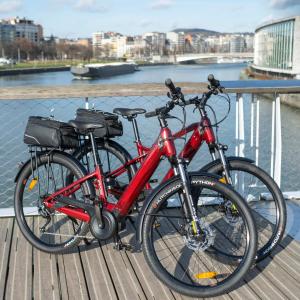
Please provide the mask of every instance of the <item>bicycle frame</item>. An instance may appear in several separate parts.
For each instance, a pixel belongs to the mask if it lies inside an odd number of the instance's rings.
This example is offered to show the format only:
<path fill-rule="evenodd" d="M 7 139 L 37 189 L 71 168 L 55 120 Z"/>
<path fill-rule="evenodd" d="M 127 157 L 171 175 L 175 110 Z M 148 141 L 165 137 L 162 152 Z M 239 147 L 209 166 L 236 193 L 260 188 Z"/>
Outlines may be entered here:
<path fill-rule="evenodd" d="M 180 153 L 178 158 L 182 158 L 190 162 L 193 158 L 201 146 L 204 141 L 208 144 L 208 146 L 215 144 L 216 140 L 214 132 L 211 126 L 210 119 L 206 116 L 202 116 L 200 122 L 193 123 L 190 125 L 175 133 L 173 136 L 174 139 L 180 138 L 189 132 L 193 132 L 191 136 Z M 124 165 L 113 171 L 106 176 L 111 177 L 116 177 L 126 172 L 126 168 L 130 165 L 138 162 L 142 163 L 147 155 L 149 153 L 150 149 L 144 146 L 140 140 L 137 140 L 136 143 L 137 148 L 138 156 L 129 161 Z M 163 182 L 173 177 L 174 175 L 174 169 L 170 168 L 165 176 L 162 181 Z M 145 184 L 145 189 L 151 189 L 151 184 L 147 181 Z"/>
<path fill-rule="evenodd" d="M 96 188 L 98 188 L 100 194 L 99 199 L 103 204 L 103 207 L 109 211 L 114 213 L 116 217 L 126 216 L 135 202 L 145 185 L 149 180 L 159 164 L 162 156 L 166 156 L 172 162 L 176 157 L 176 149 L 174 143 L 174 138 L 171 131 L 168 127 L 161 128 L 159 137 L 157 140 L 144 156 L 141 166 L 138 171 L 125 190 L 117 203 L 115 204 L 107 202 L 106 191 L 104 184 L 104 177 L 99 166 L 96 166 L 95 171 L 75 181 L 71 184 L 61 189 L 49 196 L 44 201 L 44 203 L 47 208 L 54 209 L 69 216 L 86 222 L 90 222 L 90 215 L 84 211 L 84 207 L 91 208 L 91 204 L 87 204 L 74 200 L 71 201 L 78 203 L 77 207 L 56 207 L 55 205 L 57 202 L 56 197 L 61 196 L 67 197 L 80 189 L 81 184 L 88 180 L 94 179 Z"/>

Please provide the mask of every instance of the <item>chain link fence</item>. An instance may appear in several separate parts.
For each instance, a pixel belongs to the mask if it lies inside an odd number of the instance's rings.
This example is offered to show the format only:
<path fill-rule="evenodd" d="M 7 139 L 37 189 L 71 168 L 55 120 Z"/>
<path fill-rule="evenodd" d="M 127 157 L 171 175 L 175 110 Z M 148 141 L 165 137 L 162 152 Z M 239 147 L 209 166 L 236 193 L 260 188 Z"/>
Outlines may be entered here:
<path fill-rule="evenodd" d="M 0 208 L 13 207 L 14 179 L 18 171 L 19 166 L 29 158 L 27 147 L 23 142 L 23 136 L 26 124 L 29 116 L 54 116 L 54 118 L 65 122 L 75 117 L 77 108 L 86 107 L 86 100 L 82 98 L 74 98 L 70 99 L 55 99 L 43 100 L 39 99 L 27 100 L 0 100 L 0 118 L 1 122 L 0 147 Z M 295 156 L 291 162 L 291 155 L 299 149 L 300 145 L 299 132 L 300 126 L 299 122 L 300 110 L 283 106 L 282 110 L 283 134 L 283 165 L 282 184 L 284 190 L 300 190 L 300 184 L 297 178 L 293 166 L 300 163 L 300 158 Z M 89 108 L 99 109 L 111 112 L 115 107 L 144 108 L 148 111 L 164 105 L 167 100 L 166 96 L 132 96 L 128 97 L 101 97 L 88 99 Z M 269 172 L 270 165 L 269 161 L 271 137 L 271 101 L 265 99 L 261 104 L 260 114 L 261 124 L 259 139 L 260 143 L 260 155 L 259 164 Z M 219 141 L 229 145 L 228 155 L 234 155 L 235 149 L 235 105 L 236 95 L 231 94 L 231 110 L 227 119 L 219 126 Z M 155 140 L 159 131 L 159 124 L 156 118 L 145 119 L 143 115 L 139 115 L 137 120 L 142 141 L 146 146 L 150 146 Z M 250 110 L 251 94 L 244 95 L 245 129 L 245 156 L 253 158 L 255 149 L 250 146 Z M 114 139 L 124 146 L 135 157 L 136 151 L 131 123 L 121 118 L 124 130 L 123 136 Z M 211 160 L 207 146 L 203 145 L 190 166 L 190 170 L 196 170 Z M 210 104 L 216 112 L 217 120 L 221 119 L 226 115 L 228 104 L 220 98 L 215 97 Z M 199 121 L 200 117 L 198 111 L 193 111 L 193 107 L 187 107 L 186 112 L 186 125 Z M 160 180 L 168 168 L 168 161 L 164 160 L 152 177 Z M 175 119 L 171 119 L 167 122 L 173 131 L 181 129 L 182 123 Z M 182 109 L 178 106 L 171 114 L 183 119 Z M 175 142 L 179 151 L 186 141 L 180 139 Z M 209 114 L 213 124 L 214 122 L 213 114 Z"/>

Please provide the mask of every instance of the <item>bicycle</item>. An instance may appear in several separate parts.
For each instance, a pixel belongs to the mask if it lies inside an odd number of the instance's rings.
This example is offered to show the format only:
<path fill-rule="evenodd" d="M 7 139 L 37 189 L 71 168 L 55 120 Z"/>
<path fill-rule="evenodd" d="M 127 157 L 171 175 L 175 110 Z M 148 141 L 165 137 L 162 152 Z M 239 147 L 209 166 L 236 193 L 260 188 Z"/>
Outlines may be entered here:
<path fill-rule="evenodd" d="M 211 121 L 208 117 L 206 110 L 207 102 L 212 95 L 216 95 L 224 92 L 224 88 L 220 84 L 211 74 L 208 78 L 209 84 L 209 91 L 200 97 L 196 96 L 188 100 L 184 100 L 184 95 L 179 87 L 175 87 L 170 79 L 166 80 L 166 85 L 170 91 L 169 95 L 176 104 L 182 107 L 193 105 L 199 112 L 201 118 L 200 121 L 183 128 L 174 134 L 174 138 L 181 138 L 192 131 L 191 135 L 178 156 L 185 159 L 189 165 L 204 142 L 208 145 L 208 148 L 212 158 L 212 161 L 198 170 L 222 176 L 224 182 L 232 186 L 247 200 L 250 207 L 253 211 L 257 224 L 259 230 L 258 235 L 259 242 L 256 262 L 259 262 L 269 255 L 280 242 L 284 234 L 286 223 L 286 205 L 281 191 L 275 181 L 263 170 L 254 164 L 254 161 L 247 158 L 239 157 L 226 157 L 225 153 L 228 147 L 219 143 L 217 134 L 215 135 Z M 127 108 L 114 108 L 114 113 L 118 114 L 132 123 L 134 135 L 138 156 L 133 159 L 126 150 L 123 152 L 124 147 L 114 141 L 107 140 L 103 141 L 99 140 L 97 147 L 103 158 L 109 157 L 108 152 L 111 156 L 106 160 L 105 171 L 106 176 L 111 182 L 109 192 L 112 197 L 118 198 L 122 193 L 124 189 L 119 187 L 127 186 L 136 171 L 136 164 L 142 163 L 150 148 L 143 145 L 140 136 L 136 119 L 139 114 L 144 114 L 147 110 L 140 108 L 133 109 Z M 77 159 L 81 160 L 91 151 L 91 147 L 87 143 L 83 148 L 72 153 Z M 162 183 L 175 175 L 172 166 L 163 178 Z M 144 196 L 151 190 L 151 182 L 145 184 Z M 262 200 L 265 194 L 271 195 L 273 202 Z M 139 196 L 143 200 L 143 193 Z M 117 145 L 116 149 L 113 145 Z M 114 165 L 110 165 L 113 161 Z"/>
<path fill-rule="evenodd" d="M 80 134 L 89 136 L 95 166 L 95 170 L 88 173 L 81 163 L 68 153 L 54 149 L 35 153 L 23 167 L 18 177 L 15 190 L 14 203 L 16 219 L 22 233 L 33 246 L 48 253 L 62 253 L 80 243 L 89 230 L 96 239 L 103 240 L 115 238 L 118 245 L 122 247 L 122 242 L 118 237 L 119 223 L 127 217 L 142 190 L 159 164 L 161 157 L 165 156 L 169 159 L 177 175 L 157 187 L 144 203 L 140 214 L 138 230 L 141 234 L 139 240 L 146 260 L 150 268 L 158 278 L 170 288 L 180 293 L 196 297 L 212 297 L 232 290 L 247 272 L 252 265 L 257 248 L 257 235 L 253 218 L 245 201 L 231 188 L 219 181 L 219 177 L 213 175 L 187 172 L 185 161 L 177 157 L 172 133 L 166 121 L 168 114 L 175 106 L 174 101 L 169 101 L 167 105 L 147 114 L 146 117 L 158 116 L 161 129 L 158 138 L 145 157 L 142 165 L 116 203 L 107 202 L 107 189 L 93 132 L 104 126 L 97 123 L 73 121 L 68 122 Z M 211 205 L 200 207 L 194 205 L 193 197 L 195 193 L 200 197 L 219 199 L 219 201 L 229 203 L 232 209 L 229 214 L 234 215 L 234 222 L 228 223 L 227 218 L 229 211 L 220 211 L 218 205 Z M 38 214 L 37 219 L 26 215 L 28 203 Z M 169 208 L 167 203 L 175 198 L 179 201 L 180 207 Z M 73 179 L 71 184 L 66 184 L 66 180 L 70 175 Z"/>

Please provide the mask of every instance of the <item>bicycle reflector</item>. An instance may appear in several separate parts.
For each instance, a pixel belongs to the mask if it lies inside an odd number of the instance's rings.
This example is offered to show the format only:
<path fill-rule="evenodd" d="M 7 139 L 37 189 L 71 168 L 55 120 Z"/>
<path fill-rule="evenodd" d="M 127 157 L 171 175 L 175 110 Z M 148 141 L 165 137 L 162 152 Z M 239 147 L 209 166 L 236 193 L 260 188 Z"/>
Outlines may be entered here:
<path fill-rule="evenodd" d="M 225 177 L 223 177 L 219 179 L 219 182 L 226 184 L 227 184 L 227 181 Z"/>
<path fill-rule="evenodd" d="M 38 181 L 37 177 L 34 177 L 31 181 L 29 185 L 28 190 L 31 191 L 36 185 Z"/>
<path fill-rule="evenodd" d="M 198 279 L 212 279 L 216 278 L 217 274 L 216 272 L 206 272 L 202 273 L 200 273 L 193 275 Z"/>

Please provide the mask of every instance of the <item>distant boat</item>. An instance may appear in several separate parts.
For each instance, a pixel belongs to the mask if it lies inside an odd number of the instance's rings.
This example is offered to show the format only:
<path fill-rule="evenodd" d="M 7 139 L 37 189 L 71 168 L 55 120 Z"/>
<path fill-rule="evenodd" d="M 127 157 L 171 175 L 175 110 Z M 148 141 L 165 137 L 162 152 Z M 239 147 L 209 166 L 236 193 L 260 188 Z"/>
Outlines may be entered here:
<path fill-rule="evenodd" d="M 117 63 L 97 64 L 88 64 L 76 66 L 71 67 L 70 71 L 75 77 L 80 78 L 90 78 L 103 77 L 107 77 L 124 74 L 132 73 L 139 70 L 137 64 L 129 62 L 115 62 Z"/>

